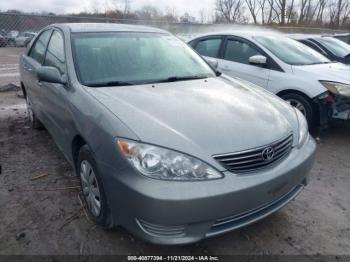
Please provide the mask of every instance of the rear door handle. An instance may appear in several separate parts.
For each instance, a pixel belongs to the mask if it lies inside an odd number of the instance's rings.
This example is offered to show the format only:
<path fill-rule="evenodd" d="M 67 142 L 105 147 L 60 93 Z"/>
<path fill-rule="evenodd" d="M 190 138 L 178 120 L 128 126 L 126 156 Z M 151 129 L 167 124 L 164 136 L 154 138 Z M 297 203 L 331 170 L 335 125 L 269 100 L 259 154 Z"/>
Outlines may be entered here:
<path fill-rule="evenodd" d="M 41 87 L 42 86 L 42 82 L 38 80 L 36 80 L 38 86 Z"/>

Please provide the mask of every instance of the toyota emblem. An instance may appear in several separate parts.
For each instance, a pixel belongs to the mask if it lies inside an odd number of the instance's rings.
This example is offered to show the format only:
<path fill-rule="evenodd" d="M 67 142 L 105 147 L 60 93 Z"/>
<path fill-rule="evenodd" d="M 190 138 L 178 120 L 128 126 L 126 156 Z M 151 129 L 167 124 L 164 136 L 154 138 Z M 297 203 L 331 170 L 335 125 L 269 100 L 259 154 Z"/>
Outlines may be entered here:
<path fill-rule="evenodd" d="M 269 147 L 265 148 L 262 152 L 262 159 L 265 161 L 269 161 L 273 159 L 275 152 L 273 147 Z"/>

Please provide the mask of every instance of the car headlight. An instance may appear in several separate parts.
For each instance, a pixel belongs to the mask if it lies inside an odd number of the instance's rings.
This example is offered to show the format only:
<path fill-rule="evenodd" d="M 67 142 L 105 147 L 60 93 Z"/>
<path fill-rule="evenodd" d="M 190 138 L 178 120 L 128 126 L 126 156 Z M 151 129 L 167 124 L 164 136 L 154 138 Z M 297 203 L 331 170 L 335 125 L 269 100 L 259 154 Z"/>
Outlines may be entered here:
<path fill-rule="evenodd" d="M 135 168 L 142 174 L 151 178 L 165 180 L 174 180 L 178 181 L 185 180 L 185 181 L 218 179 L 223 177 L 223 174 L 217 171 L 202 161 L 193 157 L 171 150 L 152 145 L 122 139 L 118 139 L 117 142 L 121 151 L 134 168 Z"/>
<path fill-rule="evenodd" d="M 350 97 L 350 85 L 346 84 L 338 83 L 336 82 L 320 81 L 322 85 L 328 89 L 331 93 L 344 96 Z"/>
<path fill-rule="evenodd" d="M 302 147 L 304 144 L 309 135 L 308 126 L 308 125 L 307 121 L 305 117 L 298 109 L 293 109 L 295 110 L 298 122 L 299 131 L 298 144 L 298 148 Z"/>

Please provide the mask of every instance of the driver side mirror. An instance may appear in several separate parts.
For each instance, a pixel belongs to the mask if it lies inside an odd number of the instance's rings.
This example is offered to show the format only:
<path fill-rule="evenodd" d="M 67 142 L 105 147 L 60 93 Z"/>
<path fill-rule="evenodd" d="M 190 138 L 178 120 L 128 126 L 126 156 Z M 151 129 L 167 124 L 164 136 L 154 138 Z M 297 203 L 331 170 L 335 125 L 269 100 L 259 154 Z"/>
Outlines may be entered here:
<path fill-rule="evenodd" d="M 57 68 L 48 66 L 41 66 L 36 70 L 38 78 L 39 81 L 51 83 L 63 84 L 63 85 L 67 83 L 67 80 L 65 76 L 62 76 Z"/>
<path fill-rule="evenodd" d="M 249 63 L 253 65 L 265 65 L 267 62 L 267 58 L 265 56 L 259 55 L 253 55 L 255 56 L 251 56 L 249 59 Z"/>
<path fill-rule="evenodd" d="M 210 66 L 214 69 L 217 70 L 218 68 L 218 60 L 211 58 L 205 58 L 205 59 Z"/>

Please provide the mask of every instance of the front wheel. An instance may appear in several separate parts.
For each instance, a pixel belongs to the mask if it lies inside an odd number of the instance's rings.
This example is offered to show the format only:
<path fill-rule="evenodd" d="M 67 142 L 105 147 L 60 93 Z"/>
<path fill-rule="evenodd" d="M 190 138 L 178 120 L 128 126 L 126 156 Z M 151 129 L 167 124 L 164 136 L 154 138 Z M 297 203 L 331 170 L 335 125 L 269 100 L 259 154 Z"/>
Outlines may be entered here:
<path fill-rule="evenodd" d="M 90 217 L 96 224 L 106 228 L 112 228 L 113 226 L 110 218 L 110 213 L 108 208 L 103 186 L 102 181 L 98 172 L 97 165 L 92 152 L 86 144 L 80 149 L 78 159 L 76 165 L 77 169 L 77 173 L 80 177 L 82 193 L 84 199 L 85 207 L 86 207 Z"/>
<path fill-rule="evenodd" d="M 300 94 L 290 93 L 291 94 L 282 95 L 281 98 L 285 100 L 292 106 L 299 110 L 305 117 L 308 123 L 309 127 L 312 127 L 314 123 L 314 111 L 312 103 L 309 99 Z"/>

